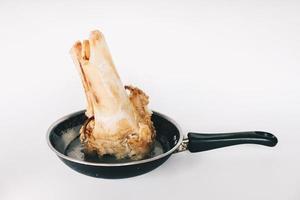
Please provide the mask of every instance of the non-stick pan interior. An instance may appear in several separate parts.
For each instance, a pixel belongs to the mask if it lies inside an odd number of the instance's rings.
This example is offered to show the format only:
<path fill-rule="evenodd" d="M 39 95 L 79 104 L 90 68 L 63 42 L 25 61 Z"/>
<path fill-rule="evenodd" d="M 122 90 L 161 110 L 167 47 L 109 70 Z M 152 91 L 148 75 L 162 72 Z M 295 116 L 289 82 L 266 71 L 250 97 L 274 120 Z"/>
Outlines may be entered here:
<path fill-rule="evenodd" d="M 70 116 L 60 121 L 50 130 L 49 139 L 52 146 L 60 153 L 68 157 L 76 160 L 81 161 L 92 163 L 127 163 L 133 161 L 128 159 L 116 160 L 115 157 L 107 155 L 107 156 L 100 157 L 96 155 L 89 154 L 85 154 L 83 147 L 80 143 L 79 138 L 79 130 L 82 125 L 85 121 L 87 119 L 83 111 L 70 115 Z M 177 126 L 166 117 L 158 113 L 154 112 L 152 116 L 152 120 L 154 124 L 156 131 L 156 139 L 153 150 L 151 152 L 145 159 L 153 158 L 171 150 L 178 143 L 180 136 L 180 132 Z"/>

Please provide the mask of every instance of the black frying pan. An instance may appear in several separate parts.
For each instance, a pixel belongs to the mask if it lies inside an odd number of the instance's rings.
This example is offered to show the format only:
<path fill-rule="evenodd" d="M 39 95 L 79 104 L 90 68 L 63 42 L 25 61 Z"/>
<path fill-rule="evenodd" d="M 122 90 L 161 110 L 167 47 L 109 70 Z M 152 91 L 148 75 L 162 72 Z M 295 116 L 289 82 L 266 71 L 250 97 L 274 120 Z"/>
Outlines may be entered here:
<path fill-rule="evenodd" d="M 153 149 L 148 158 L 139 161 L 125 160 L 117 160 L 110 156 L 105 156 L 101 158 L 95 155 L 86 155 L 83 153 L 83 149 L 79 141 L 79 129 L 87 119 L 83 110 L 66 116 L 60 119 L 49 128 L 47 135 L 47 141 L 49 146 L 64 163 L 73 169 L 83 174 L 95 177 L 108 178 L 125 178 L 140 175 L 150 171 L 154 169 L 166 161 L 173 153 L 188 150 L 191 152 L 199 152 L 233 145 L 250 143 L 268 146 L 275 146 L 278 140 L 275 136 L 267 132 L 255 131 L 231 133 L 219 134 L 210 134 L 188 133 L 188 138 L 183 139 L 183 135 L 179 127 L 175 121 L 164 115 L 157 112 L 153 113 L 152 118 L 156 131 L 156 141 Z"/>

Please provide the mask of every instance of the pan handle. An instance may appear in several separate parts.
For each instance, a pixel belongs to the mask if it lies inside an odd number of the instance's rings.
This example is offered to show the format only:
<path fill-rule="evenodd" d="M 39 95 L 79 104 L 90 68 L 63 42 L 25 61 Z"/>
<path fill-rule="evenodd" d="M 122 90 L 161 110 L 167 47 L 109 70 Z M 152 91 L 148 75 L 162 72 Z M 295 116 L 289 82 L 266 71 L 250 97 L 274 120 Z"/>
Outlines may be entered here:
<path fill-rule="evenodd" d="M 216 134 L 191 133 L 188 133 L 188 142 L 187 149 L 191 152 L 198 152 L 219 148 L 224 147 L 241 144 L 256 144 L 268 146 L 272 147 L 276 145 L 278 141 L 276 137 L 273 134 L 265 132 L 259 131 L 249 131 L 247 132 L 224 133 Z"/>

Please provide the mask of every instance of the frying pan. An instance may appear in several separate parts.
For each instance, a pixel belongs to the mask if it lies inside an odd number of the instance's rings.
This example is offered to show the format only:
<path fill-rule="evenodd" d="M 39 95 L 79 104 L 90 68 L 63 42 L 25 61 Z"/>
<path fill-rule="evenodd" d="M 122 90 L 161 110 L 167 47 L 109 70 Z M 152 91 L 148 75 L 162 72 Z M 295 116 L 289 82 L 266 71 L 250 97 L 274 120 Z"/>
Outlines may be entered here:
<path fill-rule="evenodd" d="M 183 134 L 180 128 L 174 120 L 158 112 L 153 112 L 152 118 L 156 131 L 156 140 L 153 149 L 147 158 L 142 160 L 134 161 L 128 159 L 118 160 L 111 156 L 104 156 L 100 158 L 96 155 L 86 155 L 83 148 L 80 143 L 79 138 L 79 128 L 86 122 L 85 109 L 68 115 L 55 122 L 49 129 L 47 133 L 47 142 L 49 146 L 64 163 L 76 171 L 86 175 L 102 178 L 110 178 L 110 179 L 131 177 L 143 174 L 156 168 L 166 161 L 173 153 L 189 150 L 191 152 L 199 152 L 228 146 L 249 143 L 254 144 L 258 144 L 272 147 L 276 145 L 278 141 L 276 137 L 270 133 L 259 131 L 253 131 L 230 133 L 211 134 L 189 133 L 187 138 L 183 138 Z"/>

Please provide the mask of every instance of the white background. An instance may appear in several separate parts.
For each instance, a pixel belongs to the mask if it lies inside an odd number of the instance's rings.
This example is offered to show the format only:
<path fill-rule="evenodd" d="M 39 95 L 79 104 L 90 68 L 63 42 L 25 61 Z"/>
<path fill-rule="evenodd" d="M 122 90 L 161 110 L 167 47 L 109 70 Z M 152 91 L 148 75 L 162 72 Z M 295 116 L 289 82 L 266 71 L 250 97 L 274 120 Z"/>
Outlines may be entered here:
<path fill-rule="evenodd" d="M 281 200 L 300 200 L 300 194 L 300 102 L 300 3 L 296 1 L 151 1 L 64 1 L 36 1 L 0 1 L 0 8 L 0 90 L 1 94 L 0 113 L 0 142 L 0 200 L 71 199 L 194 199 L 217 200 L 221 199 L 240 200 L 260 200 L 264 199 Z M 143 89 L 151 98 L 151 108 L 166 114 L 178 121 L 185 133 L 189 131 L 208 132 L 225 132 L 249 130 L 262 130 L 274 133 L 279 139 L 279 144 L 274 148 L 252 145 L 243 145 L 194 154 L 187 152 L 174 155 L 161 167 L 145 175 L 129 179 L 115 180 L 96 179 L 76 173 L 63 164 L 47 146 L 45 138 L 46 131 L 52 122 L 69 113 L 85 108 L 85 99 L 79 76 L 69 54 L 70 47 L 76 40 L 88 38 L 90 30 L 100 29 L 105 35 L 117 68 L 124 83 L 136 85 Z"/>

